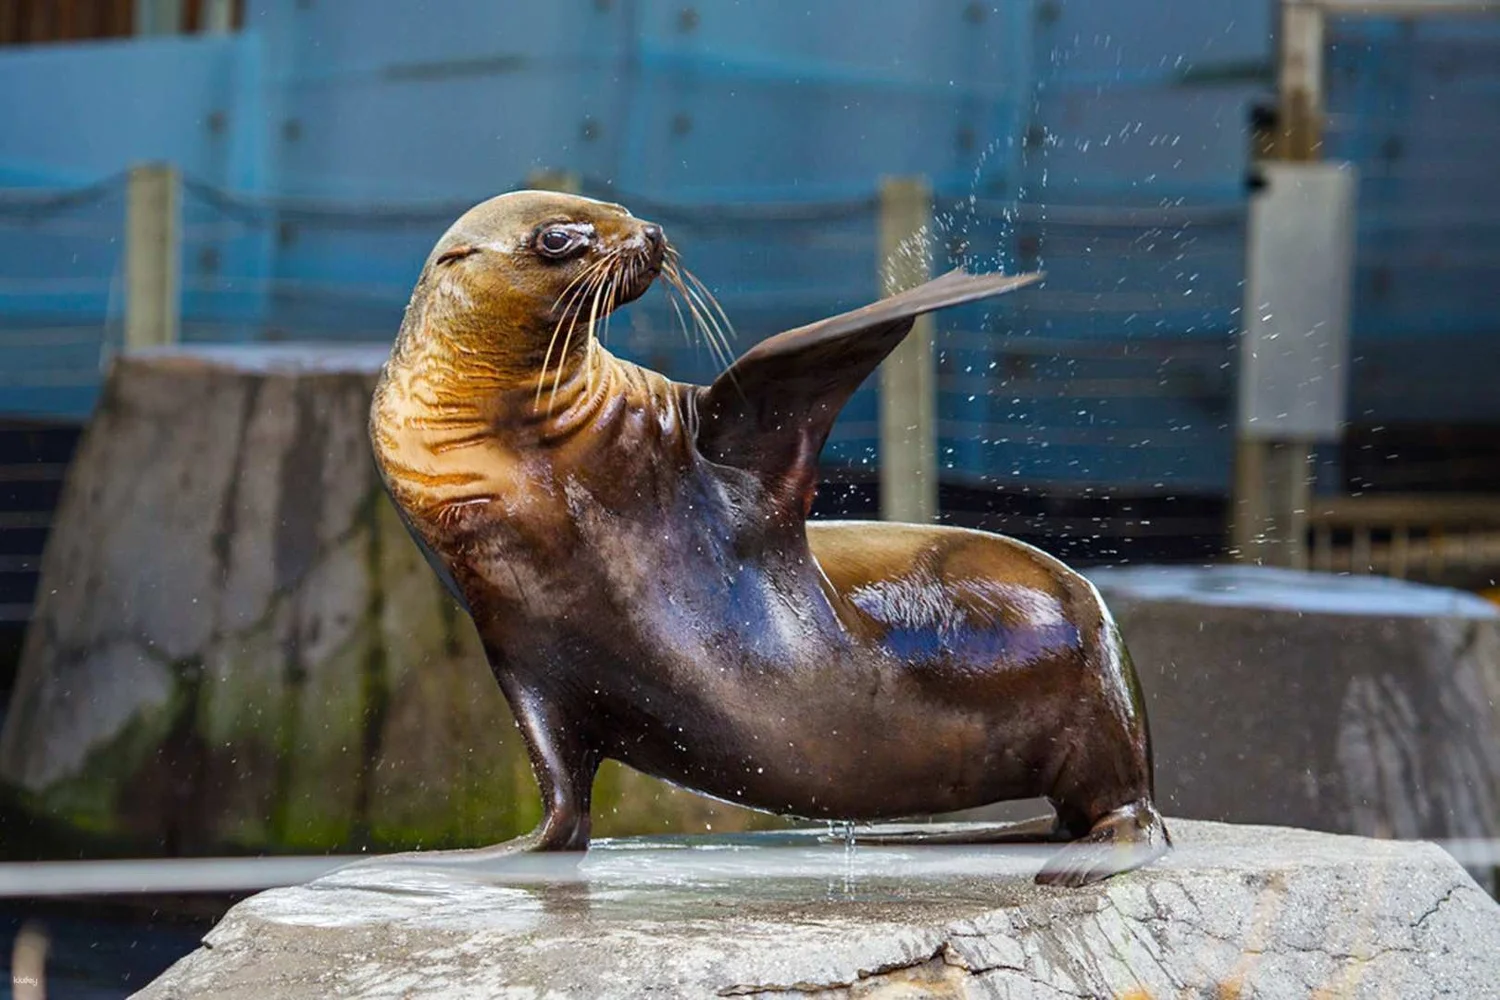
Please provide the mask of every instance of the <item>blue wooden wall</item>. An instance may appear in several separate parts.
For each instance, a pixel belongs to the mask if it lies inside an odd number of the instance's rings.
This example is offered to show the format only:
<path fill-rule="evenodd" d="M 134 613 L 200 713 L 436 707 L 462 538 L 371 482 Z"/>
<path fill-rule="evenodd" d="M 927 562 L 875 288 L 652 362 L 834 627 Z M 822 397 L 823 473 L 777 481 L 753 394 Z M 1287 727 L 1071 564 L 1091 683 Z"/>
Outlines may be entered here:
<path fill-rule="evenodd" d="M 169 158 L 189 177 L 184 194 L 184 337 L 195 340 L 390 338 L 426 249 L 461 209 L 545 166 L 579 172 L 588 189 L 658 217 L 737 322 L 740 348 L 769 333 L 877 295 L 874 194 L 882 174 L 920 173 L 932 178 L 941 208 L 931 243 L 941 261 L 1048 270 L 1047 286 L 995 306 L 944 316 L 940 337 L 942 459 L 955 480 L 1158 491 L 1221 491 L 1229 478 L 1232 348 L 1241 294 L 1247 105 L 1270 88 L 1269 5 L 1220 0 L 1151 4 L 1143 0 L 855 2 L 591 0 L 445 2 L 249 0 L 246 31 L 225 39 L 190 38 L 0 52 L 0 106 L 0 412 L 86 414 L 120 325 L 121 171 L 140 159 Z M 1478 21 L 1405 28 L 1389 21 L 1334 25 L 1330 152 L 1363 168 L 1357 344 L 1389 368 L 1425 338 L 1460 344 L 1464 378 L 1482 375 L 1500 292 L 1500 205 L 1483 165 L 1494 162 L 1500 34 Z M 715 368 L 705 349 L 684 343 L 665 302 L 650 296 L 612 324 L 611 347 L 684 378 L 706 378 Z M 1433 393 L 1406 402 L 1359 351 L 1358 415 L 1497 416 L 1493 393 Z M 832 459 L 857 466 L 875 461 L 875 397 L 868 389 L 853 401 L 830 447 Z M 1404 144 L 1399 168 L 1384 162 L 1392 133 Z M 1441 377 L 1445 353 L 1415 351 Z"/>

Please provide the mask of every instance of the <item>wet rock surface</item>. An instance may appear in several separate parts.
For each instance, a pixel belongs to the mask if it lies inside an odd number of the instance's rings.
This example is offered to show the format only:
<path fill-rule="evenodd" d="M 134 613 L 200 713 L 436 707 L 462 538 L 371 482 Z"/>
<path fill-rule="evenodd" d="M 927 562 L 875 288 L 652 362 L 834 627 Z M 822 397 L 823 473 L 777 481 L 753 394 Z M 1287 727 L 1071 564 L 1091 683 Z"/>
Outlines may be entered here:
<path fill-rule="evenodd" d="M 1500 996 L 1500 908 L 1437 846 L 1329 835 L 1285 828 L 1236 826 L 1178 820 L 1172 827 L 1179 848 L 1163 862 L 1082 890 L 1048 889 L 1030 882 L 1050 848 L 856 847 L 820 842 L 816 832 L 600 843 L 576 870 L 561 858 L 515 858 L 479 873 L 387 864 L 335 873 L 307 885 L 263 893 L 235 907 L 192 953 L 138 995 L 151 1000 L 192 997 L 715 997 L 920 998 L 1194 997 L 1241 998 Z"/>

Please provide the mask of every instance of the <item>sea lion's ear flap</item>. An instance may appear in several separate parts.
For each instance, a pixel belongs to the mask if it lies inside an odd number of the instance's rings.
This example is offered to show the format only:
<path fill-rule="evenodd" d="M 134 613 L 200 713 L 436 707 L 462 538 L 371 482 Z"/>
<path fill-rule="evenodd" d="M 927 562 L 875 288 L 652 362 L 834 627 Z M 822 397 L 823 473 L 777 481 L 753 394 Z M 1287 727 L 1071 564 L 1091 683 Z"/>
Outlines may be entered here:
<path fill-rule="evenodd" d="M 859 309 L 776 335 L 749 349 L 698 396 L 696 442 L 701 453 L 712 461 L 756 472 L 772 491 L 806 507 L 811 501 L 817 457 L 837 415 L 857 387 L 900 342 L 920 314 L 1006 293 L 1041 280 L 1041 273 L 1010 276 L 997 274 L 975 275 L 956 270 L 921 285 Z"/>
<path fill-rule="evenodd" d="M 434 265 L 446 264 L 480 252 L 478 247 L 466 244 L 461 244 L 452 247 L 439 254 L 434 261 Z"/>

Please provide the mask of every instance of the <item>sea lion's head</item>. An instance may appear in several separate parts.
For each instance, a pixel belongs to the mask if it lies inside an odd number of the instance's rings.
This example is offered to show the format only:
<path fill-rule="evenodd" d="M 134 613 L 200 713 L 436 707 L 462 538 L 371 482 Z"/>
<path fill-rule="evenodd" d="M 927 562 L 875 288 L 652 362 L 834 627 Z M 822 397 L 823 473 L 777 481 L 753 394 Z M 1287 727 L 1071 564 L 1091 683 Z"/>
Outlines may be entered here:
<path fill-rule="evenodd" d="M 429 320 L 438 319 L 445 333 L 475 348 L 502 346 L 522 356 L 557 347 L 555 333 L 571 333 L 575 347 L 588 336 L 576 334 L 645 292 L 667 263 L 670 246 L 660 225 L 636 218 L 621 205 L 558 192 L 518 191 L 494 197 L 469 210 L 441 237 L 427 260 L 420 285 L 428 300 L 424 304 Z M 504 346 L 479 342 L 505 337 Z"/>

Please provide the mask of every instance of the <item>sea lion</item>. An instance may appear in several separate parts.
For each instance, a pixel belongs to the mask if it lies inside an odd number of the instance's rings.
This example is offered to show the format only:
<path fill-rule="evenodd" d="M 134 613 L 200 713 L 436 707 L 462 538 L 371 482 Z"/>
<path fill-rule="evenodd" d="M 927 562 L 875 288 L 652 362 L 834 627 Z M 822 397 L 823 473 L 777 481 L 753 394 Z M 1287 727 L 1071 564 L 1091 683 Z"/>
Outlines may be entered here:
<path fill-rule="evenodd" d="M 808 523 L 820 450 L 843 403 L 925 312 L 1012 291 L 1038 277 L 950 273 L 911 290 L 760 342 L 708 386 L 683 384 L 609 354 L 594 333 L 600 320 L 665 276 L 695 314 L 708 302 L 687 283 L 663 231 L 617 205 L 547 191 L 502 194 L 466 212 L 438 242 L 425 264 L 371 406 L 373 452 L 390 493 L 431 564 L 473 618 L 492 670 L 524 735 L 544 800 L 544 819 L 533 833 L 490 848 L 441 854 L 444 863 L 483 860 L 521 850 L 583 850 L 589 842 L 591 780 L 605 757 L 724 801 L 796 817 L 864 821 L 957 810 L 1008 799 L 1046 796 L 1056 808 L 1052 837 L 1071 841 L 1036 878 L 1076 886 L 1145 862 L 1169 848 L 1169 834 L 1153 802 L 1152 767 L 1144 704 L 1127 651 L 1095 588 L 1039 549 L 993 534 L 950 527 L 873 522 Z"/>

